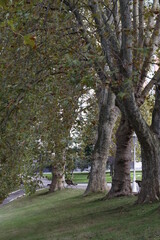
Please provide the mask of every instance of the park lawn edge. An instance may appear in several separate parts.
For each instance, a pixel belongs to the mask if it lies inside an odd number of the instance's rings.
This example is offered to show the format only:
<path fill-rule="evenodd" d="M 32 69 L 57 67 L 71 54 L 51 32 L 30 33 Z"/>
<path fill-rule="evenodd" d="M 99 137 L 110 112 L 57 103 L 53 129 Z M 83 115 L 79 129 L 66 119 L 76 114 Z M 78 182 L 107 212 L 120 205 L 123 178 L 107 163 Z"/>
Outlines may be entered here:
<path fill-rule="evenodd" d="M 47 240 L 51 239 L 55 240 L 72 239 L 90 239 L 101 240 L 105 239 L 110 240 L 121 240 L 135 240 L 160 239 L 160 229 L 159 231 L 160 219 L 159 217 L 160 213 L 159 203 L 142 205 L 135 205 L 136 197 L 128 197 L 112 199 L 113 200 L 102 201 L 104 194 L 93 194 L 88 197 L 83 197 L 83 190 L 71 189 L 65 189 L 48 195 L 46 189 L 33 195 L 21 198 L 7 205 L 0 209 L 0 232 L 1 240 L 21 240 L 19 239 L 28 240 Z"/>

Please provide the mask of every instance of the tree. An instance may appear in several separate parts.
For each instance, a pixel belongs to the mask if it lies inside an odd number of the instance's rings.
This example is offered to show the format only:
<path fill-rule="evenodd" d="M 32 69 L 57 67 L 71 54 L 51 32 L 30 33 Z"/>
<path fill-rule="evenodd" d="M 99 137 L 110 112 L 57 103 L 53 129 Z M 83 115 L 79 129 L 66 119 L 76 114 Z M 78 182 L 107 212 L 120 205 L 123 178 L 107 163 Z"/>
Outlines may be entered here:
<path fill-rule="evenodd" d="M 106 168 L 107 157 L 108 155 L 111 138 L 112 130 L 117 117 L 117 111 L 115 108 L 115 97 L 111 91 L 109 89 L 108 92 L 104 86 L 100 91 L 99 100 L 99 109 L 100 107 L 99 114 L 98 131 L 98 135 L 96 143 L 93 152 L 91 169 L 88 186 L 85 192 L 85 195 L 92 192 L 99 192 L 103 191 L 103 192 L 107 189 L 106 186 L 106 180 L 105 176 Z"/>
<path fill-rule="evenodd" d="M 153 134 L 140 114 L 139 106 L 143 103 L 148 92 L 159 77 L 160 69 L 155 73 L 149 83 L 144 87 L 143 85 L 150 70 L 151 65 L 157 63 L 152 56 L 157 55 L 157 51 L 159 46 L 159 20 L 160 16 L 159 11 L 159 1 L 154 1 L 152 3 L 141 1 L 135 1 L 131 2 L 125 1 L 105 1 L 99 2 L 95 0 L 91 0 L 87 3 L 78 3 L 70 1 L 63 1 L 68 6 L 72 6 L 72 10 L 74 14 L 80 13 L 83 20 L 83 26 L 86 29 L 90 29 L 90 23 L 95 26 L 96 35 L 101 47 L 104 52 L 106 63 L 108 67 L 108 75 L 110 78 L 110 85 L 112 89 L 116 94 L 117 100 L 122 107 L 121 111 L 125 110 L 127 119 L 135 130 L 141 144 L 143 154 L 143 164 L 144 168 L 143 173 L 145 172 L 142 182 L 142 189 L 139 198 L 139 202 L 152 201 L 157 200 L 159 197 L 158 176 L 157 165 L 159 161 L 157 152 L 159 139 L 155 142 Z M 88 13 L 89 17 L 92 15 L 95 25 L 91 20 L 87 22 L 84 19 L 84 7 Z M 151 174 L 152 176 L 150 180 L 146 178 Z M 150 187 L 146 188 L 146 183 Z M 92 32 L 87 31 L 92 35 Z M 146 34 L 143 33 L 145 29 Z"/>
<path fill-rule="evenodd" d="M 148 35 L 144 36 L 144 20 L 143 22 L 144 12 L 139 15 L 139 19 L 137 19 L 137 15 L 133 15 L 135 25 L 132 27 L 130 5 L 129 7 L 128 1 L 119 1 L 120 5 L 122 30 L 121 47 L 121 52 L 118 54 L 119 58 L 114 58 L 113 53 L 109 52 L 106 45 L 103 42 L 103 47 L 107 56 L 110 54 L 116 63 L 117 73 L 113 73 L 112 80 L 115 84 L 118 78 L 120 82 L 119 85 L 113 88 L 118 98 L 124 105 L 128 118 L 135 130 L 141 145 L 142 151 L 143 171 L 142 186 L 138 201 L 139 202 L 151 202 L 159 199 L 159 152 L 159 141 L 155 134 L 155 129 L 159 120 L 159 118 L 155 125 L 155 111 L 157 111 L 157 115 L 159 110 L 157 107 L 158 95 L 156 95 L 155 107 L 156 109 L 153 113 L 153 118 L 151 128 L 149 128 L 140 113 L 138 106 L 142 100 L 143 102 L 147 92 L 151 85 L 159 79 L 159 70 L 155 73 L 153 78 L 147 86 L 143 89 L 143 84 L 150 66 L 150 60 L 152 60 L 152 55 L 155 54 L 159 39 L 159 10 L 155 12 L 155 4 L 157 9 L 159 9 L 159 3 L 155 0 L 152 5 L 152 16 L 149 17 L 147 28 L 147 34 L 152 37 L 148 43 Z M 99 4 L 94 1 L 90 1 L 91 10 L 94 14 L 99 13 L 101 17 L 94 17 L 98 28 L 102 29 L 102 25 L 105 26 L 106 30 L 110 37 L 114 36 L 111 30 L 103 18 L 103 12 L 98 8 Z M 101 30 L 100 34 L 102 39 L 113 48 L 113 41 L 105 38 L 104 34 Z M 139 1 L 139 11 L 144 11 L 143 1 Z M 136 20 L 139 20 L 139 35 L 135 32 L 137 28 Z M 156 18 L 154 26 L 150 26 L 154 18 L 156 14 Z M 143 49 L 143 54 L 138 52 L 140 45 Z M 110 68 L 114 67 L 112 63 L 108 58 L 108 64 L 110 64 Z M 135 1 L 132 9 L 135 11 L 136 6 L 137 6 Z M 133 46 L 137 46 L 136 51 Z M 135 97 L 135 88 L 136 90 L 136 100 Z M 134 36 L 132 33 L 132 28 L 134 32 Z M 148 49 L 149 45 L 153 47 Z M 117 95 L 124 94 L 121 97 Z M 144 54 L 145 50 L 148 53 Z M 143 62 L 140 65 L 139 61 Z M 136 77 L 135 74 L 135 68 L 136 70 Z M 120 58 L 121 62 L 118 62 Z"/>
<path fill-rule="evenodd" d="M 117 147 L 116 152 L 116 156 L 114 166 L 114 174 L 112 180 L 112 185 L 111 189 L 107 195 L 107 198 L 111 198 L 119 196 L 124 196 L 131 195 L 132 193 L 131 185 L 130 172 L 131 155 L 132 137 L 133 131 L 131 126 L 126 117 L 122 115 L 120 123 L 118 129 L 116 133 L 116 145 Z"/>
<path fill-rule="evenodd" d="M 31 175 L 31 168 L 28 163 L 32 163 L 33 159 L 44 156 L 45 152 L 50 156 L 50 160 L 54 156 L 52 163 L 53 167 L 53 183 L 50 190 L 53 191 L 64 186 L 61 182 L 63 181 L 65 162 L 65 153 L 70 136 L 70 131 L 77 117 L 79 105 L 79 97 L 91 87 L 94 83 L 92 71 L 88 71 L 88 64 L 85 59 L 85 49 L 81 40 L 74 30 L 74 25 L 70 25 L 70 19 L 64 23 L 63 18 L 65 17 L 63 11 L 58 11 L 51 6 L 44 3 L 35 2 L 28 5 L 24 2 L 17 2 L 13 4 L 7 1 L 1 5 L 2 11 L 1 16 L 3 20 L 2 25 L 2 42 L 1 55 L 3 58 L 3 63 L 1 67 L 3 71 L 3 79 L 2 84 L 4 87 L 1 97 L 2 114 L 1 117 L 1 129 L 8 129 L 7 123 L 12 120 L 13 114 L 17 109 L 19 124 L 19 128 L 17 128 L 19 138 L 19 142 L 23 142 L 24 135 L 27 139 L 23 147 L 23 162 L 26 155 L 24 167 L 26 174 Z M 80 44 L 82 52 L 80 56 L 76 54 Z M 62 20 L 58 22 L 56 20 L 60 14 Z M 41 162 L 38 167 L 45 164 Z M 16 57 L 16 62 L 11 60 Z M 84 65 L 86 70 L 82 72 Z M 8 62 L 9 66 L 5 63 Z"/>
<path fill-rule="evenodd" d="M 159 117 L 157 104 L 158 100 L 158 93 L 156 98 L 151 127 L 148 126 L 142 117 L 139 108 L 144 101 L 150 89 L 157 83 L 157 94 L 159 87 L 158 83 L 160 70 L 155 71 L 149 83 L 144 87 L 144 83 L 149 76 L 148 74 L 153 63 L 156 64 L 154 56 L 158 57 L 160 26 L 159 2 L 155 0 L 153 3 L 141 1 L 135 1 L 131 2 L 118 0 L 114 1 L 101 1 L 93 0 L 77 2 L 69 0 L 64 0 L 63 2 L 59 1 L 53 3 L 51 0 L 47 6 L 45 3 L 39 4 L 35 2 L 31 6 L 27 7 L 34 15 L 34 27 L 32 27 L 31 18 L 27 18 L 29 25 L 27 23 L 23 29 L 24 22 L 23 17 L 18 17 L 18 11 L 15 11 L 15 5 L 10 3 L 12 7 L 10 11 L 11 13 L 3 25 L 4 31 L 7 32 L 5 24 L 9 25 L 13 34 L 7 34 L 8 38 L 4 38 L 4 43 L 11 48 L 12 44 L 9 40 L 9 46 L 7 39 L 12 39 L 16 32 L 16 41 L 19 40 L 23 44 L 21 50 L 23 58 L 17 57 L 18 61 L 23 61 L 24 66 L 32 70 L 31 76 L 28 76 L 28 71 L 20 72 L 20 76 L 27 80 L 23 86 L 22 96 L 18 97 L 13 98 L 9 106 L 16 107 L 17 98 L 21 100 L 24 96 L 24 92 L 29 90 L 34 81 L 27 81 L 33 78 L 37 84 L 37 76 L 40 72 L 44 78 L 55 74 L 69 76 L 73 83 L 77 78 L 77 72 L 81 69 L 82 74 L 82 68 L 78 67 L 72 71 L 71 66 L 76 66 L 80 63 L 87 67 L 90 71 L 98 76 L 102 83 L 106 96 L 112 96 L 112 90 L 116 95 L 116 103 L 121 110 L 123 119 L 125 118 L 126 125 L 121 122 L 121 127 L 126 126 L 125 130 L 129 129 L 126 134 L 131 137 L 132 127 L 136 132 L 142 147 L 143 165 L 143 171 L 142 190 L 139 196 L 139 202 L 153 201 L 159 198 L 159 161 L 159 154 L 158 125 Z M 93 158 L 92 171 L 95 172 L 100 168 L 95 159 L 103 153 L 103 159 L 105 159 L 104 154 L 107 154 L 108 150 L 103 151 L 101 146 L 95 158 Z M 110 131 L 106 134 L 101 135 L 102 123 L 104 119 L 100 117 L 99 132 L 99 136 L 104 137 L 106 143 L 110 138 Z M 128 153 L 125 164 L 120 164 L 117 169 L 125 167 L 126 171 L 119 171 L 123 174 L 128 171 Z M 29 59 L 36 60 L 39 64 L 35 65 L 28 63 L 26 55 L 30 57 Z M 9 112 L 7 107 L 4 115 L 8 118 L 13 109 L 9 107 Z M 107 106 L 109 113 L 113 106 L 102 102 L 102 107 Z M 16 3 L 16 9 L 20 9 L 24 3 Z M 2 51 L 5 60 L 6 58 L 6 48 L 3 46 Z M 88 84 L 89 80 L 81 76 L 82 82 Z M 72 60 L 78 52 L 78 62 Z M 41 10 L 42 17 L 40 17 L 37 9 Z M 67 27 L 65 28 L 63 23 L 66 19 Z M 43 54 L 39 58 L 38 49 Z M 47 63 L 47 71 L 44 67 L 44 63 Z M 16 71 L 11 76 L 17 77 Z M 105 162 L 101 161 L 102 170 Z M 119 189 L 120 193 L 128 191 Z M 7 59 L 11 59 L 11 55 L 7 55 Z M 21 24 L 17 24 L 17 19 L 20 20 Z M 130 142 L 129 136 L 125 141 Z M 116 175 L 119 180 L 121 175 Z M 74 36 L 73 41 L 69 37 Z M 53 49 L 55 49 L 55 55 L 53 55 Z M 39 19 L 41 23 L 38 28 Z M 5 69 L 5 64 L 1 67 Z M 146 177 L 150 175 L 150 180 Z M 92 176 L 90 181 L 94 181 Z M 76 43 L 79 39 L 79 45 Z M 96 174 L 90 175 L 96 177 Z M 54 62 L 55 68 L 52 67 Z M 32 49 L 36 49 L 35 53 Z"/>
<path fill-rule="evenodd" d="M 92 159 L 91 170 L 88 187 L 85 194 L 92 192 L 106 191 L 106 182 L 105 177 L 106 163 L 108 156 L 109 148 L 111 137 L 113 127 L 116 120 L 117 111 L 115 107 L 114 96 L 110 89 L 105 87 L 107 80 L 106 75 L 104 69 L 104 61 L 102 51 L 97 43 L 94 35 L 88 35 L 87 23 L 85 23 L 84 17 L 79 10 L 72 1 L 64 1 L 64 3 L 67 7 L 67 11 L 73 12 L 75 19 L 77 23 L 77 30 L 82 36 L 85 42 L 87 49 L 87 58 L 91 63 L 97 75 L 102 83 L 102 87 L 101 98 L 99 102 L 100 113 L 99 114 L 99 119 L 98 136 L 97 141 L 95 145 L 93 154 Z M 86 17 L 88 14 L 88 9 L 83 8 Z M 91 23 L 90 27 L 92 28 L 91 32 L 95 30 Z M 90 14 L 87 22 L 89 22 L 91 22 Z"/>
<path fill-rule="evenodd" d="M 91 59 L 90 56 L 93 57 L 92 48 L 90 49 L 90 42 L 87 42 L 87 34 L 85 33 L 86 44 L 81 37 L 80 31 L 77 28 L 76 24 L 70 16 L 70 13 L 66 14 L 61 3 L 59 8 L 52 3 L 48 5 L 44 3 L 40 4 L 35 1 L 34 3 L 26 4 L 22 1 L 21 3 L 16 3 L 14 4 L 7 2 L 2 7 L 4 16 L 7 16 L 2 26 L 7 38 L 5 36 L 3 43 L 7 43 L 12 50 L 8 57 L 9 62 L 17 49 L 17 64 L 12 66 L 14 70 L 14 77 L 18 79 L 23 78 L 24 84 L 20 80 L 18 86 L 15 84 L 13 93 L 20 92 L 20 97 L 16 96 L 15 101 L 18 99 L 23 100 L 26 94 L 35 85 L 55 75 L 61 78 L 65 77 L 70 79 L 72 84 L 77 83 L 77 80 L 88 87 L 93 86 L 95 71 L 103 83 L 103 85 L 106 78 L 101 64 L 103 64 L 103 59 L 101 59 L 101 50 L 99 51 L 95 40 L 92 38 L 94 45 L 98 51 L 98 55 Z M 65 146 L 61 142 L 60 138 L 56 138 L 58 147 L 56 151 L 60 153 Z M 58 101 L 58 112 L 64 111 L 63 106 Z M 18 63 L 23 64 L 23 71 L 18 71 Z M 104 90 L 109 97 L 108 101 L 114 97 L 111 93 Z M 103 167 L 103 173 L 105 173 L 104 169 L 107 158 L 107 154 L 103 159 L 106 161 L 102 163 Z M 90 67 L 92 78 L 91 78 L 87 72 Z M 6 61 L 6 56 L 4 50 L 4 61 Z M 41 73 L 42 78 L 36 80 Z M 6 71 L 5 76 L 9 75 L 9 71 Z M 14 108 L 15 104 L 11 104 L 11 109 Z M 106 140 L 107 142 L 110 136 L 106 136 Z M 95 70 L 91 69 L 92 65 L 94 65 Z M 17 39 L 20 43 L 17 47 Z M 111 110 L 113 104 L 108 108 Z M 62 119 L 60 115 L 59 124 Z M 9 31 L 6 30 L 9 24 Z M 65 25 L 63 19 L 66 18 Z M 103 175 L 103 185 L 105 185 Z M 93 166 L 98 167 L 97 163 Z M 97 187 L 98 191 L 102 188 Z M 41 12 L 41 16 L 39 16 L 39 11 Z M 81 20 L 80 18 L 79 24 L 81 24 Z M 42 55 L 38 55 L 40 51 Z M 62 94 L 60 90 L 58 94 Z M 6 114 L 8 117 L 8 109 Z M 77 74 L 80 75 L 77 79 Z M 30 79 L 35 79 L 35 82 Z M 8 38 L 10 41 L 6 42 Z M 55 142 L 50 140 L 53 144 Z M 59 156 L 58 159 L 63 158 Z M 60 21 L 56 21 L 58 18 Z M 91 51 L 88 53 L 88 49 Z M 79 54 L 77 59 L 77 53 Z M 84 66 L 86 70 L 84 71 Z"/>
<path fill-rule="evenodd" d="M 132 140 L 133 128 L 129 121 L 127 121 L 127 117 L 122 115 L 118 130 L 117 129 L 116 136 L 117 148 L 116 153 L 116 157 L 114 169 L 114 176 L 112 180 L 112 186 L 106 198 L 111 198 L 117 196 L 122 196 L 131 195 L 132 193 L 131 185 L 130 172 L 130 164 L 132 156 L 131 153 L 131 148 L 133 148 Z M 143 116 L 148 124 L 150 124 L 152 119 L 152 114 L 154 103 L 154 98 L 153 93 L 150 93 L 143 104 L 140 109 Z M 137 158 L 139 154 L 139 158 L 141 159 L 141 151 L 138 143 L 138 147 L 136 156 Z"/>

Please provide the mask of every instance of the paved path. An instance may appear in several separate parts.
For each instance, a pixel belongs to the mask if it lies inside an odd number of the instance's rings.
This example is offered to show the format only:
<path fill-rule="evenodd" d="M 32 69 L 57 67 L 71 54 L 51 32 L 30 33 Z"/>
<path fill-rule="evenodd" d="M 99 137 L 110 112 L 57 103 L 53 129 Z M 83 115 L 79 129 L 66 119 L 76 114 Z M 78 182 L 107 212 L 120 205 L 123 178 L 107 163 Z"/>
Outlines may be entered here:
<path fill-rule="evenodd" d="M 25 196 L 25 194 L 24 190 L 20 189 L 21 190 L 18 190 L 14 192 L 13 192 L 10 194 L 9 195 L 3 202 L 4 203 L 0 204 L 0 209 L 3 206 L 16 199 L 23 196 L 24 194 Z M 41 188 L 37 190 L 41 190 L 43 188 L 48 188 L 50 183 L 52 182 L 46 178 L 43 178 L 41 179 L 42 183 L 40 186 Z M 85 190 L 87 186 L 87 185 L 85 182 L 84 184 L 80 183 L 82 184 L 78 184 L 75 186 L 67 186 L 67 185 L 64 187 L 68 188 L 79 189 L 83 189 Z M 111 183 L 107 183 L 107 185 L 110 189 L 111 186 Z"/>
<path fill-rule="evenodd" d="M 19 189 L 19 190 L 13 192 L 9 194 L 9 196 L 4 200 L 2 204 L 0 204 L 0 208 L 3 206 L 16 199 L 23 196 L 24 194 L 25 196 L 25 191 L 23 189 Z M 42 183 L 40 186 L 41 188 L 39 189 L 43 188 L 47 188 L 49 186 L 47 185 L 51 183 L 51 181 L 47 180 L 49 179 L 43 178 L 41 179 Z"/>
<path fill-rule="evenodd" d="M 20 190 L 15 191 L 10 194 L 9 195 L 3 202 L 4 203 L 0 204 L 0 207 L 2 207 L 2 206 L 7 204 L 12 201 L 26 194 L 24 192 L 21 188 Z"/>

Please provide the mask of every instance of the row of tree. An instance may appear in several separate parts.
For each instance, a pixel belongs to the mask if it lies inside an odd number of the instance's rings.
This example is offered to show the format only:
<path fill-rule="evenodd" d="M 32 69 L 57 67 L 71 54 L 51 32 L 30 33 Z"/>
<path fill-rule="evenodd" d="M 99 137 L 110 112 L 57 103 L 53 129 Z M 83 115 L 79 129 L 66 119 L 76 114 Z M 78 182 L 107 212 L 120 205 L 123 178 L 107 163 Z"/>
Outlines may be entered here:
<path fill-rule="evenodd" d="M 0 102 L 1 102 L 1 140 L 0 177 L 1 185 L 0 194 L 2 199 L 8 192 L 7 187 L 13 180 L 13 175 L 25 173 L 26 179 L 30 175 L 33 159 L 40 159 L 39 168 L 44 165 L 47 157 L 52 165 L 52 182 L 50 192 L 64 187 L 65 166 L 70 164 L 66 157 L 72 158 L 69 149 L 73 128 L 80 134 L 88 122 L 86 116 L 92 113 L 92 128 L 93 132 L 90 140 L 95 138 L 94 127 L 97 121 L 95 116 L 98 109 L 99 114 L 97 134 L 93 152 L 90 177 L 85 194 L 106 190 L 105 169 L 112 136 L 116 136 L 116 155 L 112 187 L 106 198 L 132 195 L 130 173 L 131 149 L 131 140 L 134 130 L 137 135 L 141 146 L 142 162 L 142 186 L 138 199 L 138 203 L 158 201 L 160 197 L 160 84 L 159 55 L 160 33 L 160 6 L 159 1 L 128 0 L 100 1 L 96 0 L 80 1 L 73 0 L 53 1 L 23 1 L 14 3 L 10 1 L 0 1 L 1 12 L 0 16 L 1 20 L 1 70 L 2 74 Z M 145 119 L 143 105 L 148 100 L 154 104 L 152 115 L 151 126 Z M 91 94 L 89 103 L 84 106 L 81 99 L 93 88 L 97 95 Z M 120 123 L 115 135 L 115 123 Z M 155 99 L 153 103 L 153 96 L 155 92 Z"/>

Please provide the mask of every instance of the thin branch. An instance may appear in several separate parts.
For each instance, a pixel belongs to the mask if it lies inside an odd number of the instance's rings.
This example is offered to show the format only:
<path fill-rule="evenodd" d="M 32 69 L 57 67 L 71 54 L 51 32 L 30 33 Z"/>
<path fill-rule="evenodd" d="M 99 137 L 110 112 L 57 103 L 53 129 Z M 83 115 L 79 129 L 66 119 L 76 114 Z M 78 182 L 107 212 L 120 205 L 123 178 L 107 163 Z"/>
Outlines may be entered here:
<path fill-rule="evenodd" d="M 149 44 L 150 48 L 148 48 L 148 53 L 144 60 L 144 61 L 141 72 L 140 79 L 140 80 L 137 86 L 137 97 L 139 97 L 141 93 L 146 76 L 150 66 L 150 61 L 157 48 L 159 40 L 160 30 L 160 12 L 159 15 L 158 14 L 157 19 L 155 25 L 154 30 L 151 37 Z"/>
<path fill-rule="evenodd" d="M 118 12 L 119 11 L 118 6 L 118 0 L 113 0 L 113 10 L 112 8 L 114 22 L 116 33 L 118 42 L 120 43 L 120 25 L 119 24 L 120 20 Z"/>
<path fill-rule="evenodd" d="M 112 43 L 111 46 L 114 46 L 114 52 L 116 52 L 116 55 L 119 55 L 119 51 L 120 53 L 119 49 L 115 34 L 112 30 L 111 31 L 110 24 L 109 25 L 108 20 L 104 14 L 102 13 L 104 12 L 101 12 L 102 18 L 105 28 L 105 29 L 108 34 L 108 40 Z"/>
<path fill-rule="evenodd" d="M 141 98 L 144 99 L 145 99 L 145 98 L 154 85 L 155 85 L 160 78 L 160 67 L 156 72 L 152 79 L 151 80 L 146 86 L 143 90 L 141 94 Z"/>
<path fill-rule="evenodd" d="M 84 40 L 85 40 L 86 44 L 88 44 L 89 48 L 88 46 L 88 51 L 92 53 L 92 55 L 95 51 L 95 46 L 94 48 L 93 44 L 88 36 L 88 34 L 83 22 L 83 18 L 82 16 L 76 7 L 77 6 L 73 6 L 69 1 L 65 0 L 63 0 L 64 4 L 69 7 L 70 11 L 72 11 L 75 16 L 75 17 L 80 28 L 81 33 L 82 32 Z M 102 70 L 102 68 L 97 61 L 94 61 L 94 63 L 95 69 L 101 81 L 105 83 L 106 81 L 106 76 L 104 72 L 104 70 Z"/>
<path fill-rule="evenodd" d="M 136 48 L 138 41 L 138 0 L 133 0 L 133 26 L 134 40 L 134 45 Z"/>
<path fill-rule="evenodd" d="M 138 46 L 141 48 L 143 46 L 144 36 L 144 0 L 139 0 L 139 33 Z"/>
<path fill-rule="evenodd" d="M 12 104 L 8 105 L 7 110 L 6 108 L 5 116 L 1 119 L 0 126 L 1 131 L 5 132 L 6 125 L 11 115 L 17 107 L 17 106 L 24 98 L 27 91 L 30 91 L 31 86 L 33 86 L 42 81 L 43 81 L 44 77 L 43 79 L 44 75 L 42 78 L 38 79 L 37 79 L 34 81 L 31 80 L 31 81 L 25 83 L 24 86 L 25 87 L 22 87 L 20 92 L 15 98 L 12 102 Z M 35 75 L 36 75 L 36 76 L 40 74 L 43 70 L 38 70 L 40 71 L 37 71 Z"/>
<path fill-rule="evenodd" d="M 148 24 L 147 24 L 145 36 L 145 41 L 144 46 L 149 46 L 150 39 L 150 35 L 154 27 L 155 20 L 155 16 L 158 12 L 159 14 L 159 0 L 153 0 L 153 2 L 150 16 L 148 20 Z M 139 0 L 140 2 L 142 1 L 140 0 Z"/>
<path fill-rule="evenodd" d="M 133 0 L 133 72 L 138 72 L 139 64 L 139 60 L 141 56 L 140 54 L 137 50 L 139 43 L 138 45 L 139 41 L 139 37 L 141 30 L 142 26 L 140 26 L 140 22 L 142 22 L 142 20 L 139 16 L 138 14 L 138 10 L 139 8 L 140 10 L 140 5 L 138 9 L 138 1 L 139 0 Z M 138 29 L 139 26 L 139 31 Z"/>
<path fill-rule="evenodd" d="M 116 49 L 116 46 L 114 46 L 111 40 L 110 35 L 111 31 L 108 31 L 109 29 L 106 31 L 106 25 L 104 25 L 103 20 L 101 14 L 101 13 L 98 6 L 97 1 L 93 0 L 89 0 L 89 4 L 92 14 L 93 17 L 95 21 L 99 36 L 100 36 L 102 46 L 105 54 L 106 60 L 111 72 L 113 73 L 112 76 L 115 79 L 113 80 L 117 79 L 116 74 L 116 69 L 119 65 L 119 60 L 118 58 L 117 63 L 113 57 L 114 54 L 113 49 Z"/>
<path fill-rule="evenodd" d="M 120 0 L 120 10 L 121 14 L 122 30 L 122 42 L 121 49 L 123 57 L 123 65 L 127 72 L 129 77 L 133 76 L 132 75 L 132 63 L 133 59 L 132 54 L 132 46 L 133 42 L 132 37 L 132 28 L 131 15 L 129 1 L 127 0 Z"/>

